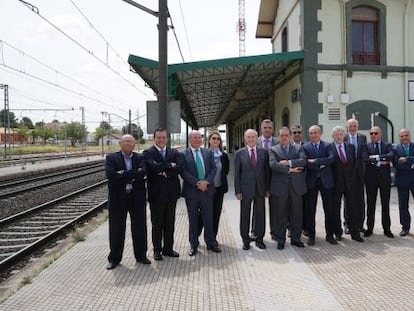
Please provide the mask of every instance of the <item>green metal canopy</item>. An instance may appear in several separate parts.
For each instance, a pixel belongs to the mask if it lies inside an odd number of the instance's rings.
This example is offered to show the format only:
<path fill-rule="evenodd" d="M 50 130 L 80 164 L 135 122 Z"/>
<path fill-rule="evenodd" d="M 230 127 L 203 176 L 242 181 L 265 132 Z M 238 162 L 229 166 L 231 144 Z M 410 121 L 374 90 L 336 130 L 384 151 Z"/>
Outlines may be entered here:
<path fill-rule="evenodd" d="M 290 52 L 253 56 L 221 59 L 168 65 L 168 89 L 170 99 L 181 100 L 181 117 L 193 128 L 208 127 L 230 123 L 244 115 L 265 101 L 278 88 L 297 74 L 300 69 L 304 55 L 303 51 Z M 158 94 L 159 76 L 158 62 L 130 54 L 128 61 L 131 66 L 154 92 Z"/>

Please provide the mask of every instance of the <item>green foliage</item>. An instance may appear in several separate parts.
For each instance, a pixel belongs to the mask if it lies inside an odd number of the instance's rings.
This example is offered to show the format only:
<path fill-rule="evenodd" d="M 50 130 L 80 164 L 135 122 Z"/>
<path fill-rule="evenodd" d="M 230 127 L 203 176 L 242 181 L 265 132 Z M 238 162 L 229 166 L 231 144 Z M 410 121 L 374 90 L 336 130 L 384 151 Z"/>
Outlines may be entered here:
<path fill-rule="evenodd" d="M 86 128 L 82 126 L 80 122 L 71 122 L 65 126 L 66 128 L 66 139 L 70 139 L 72 147 L 74 147 L 77 141 L 81 142 L 83 137 L 87 133 Z"/>
<path fill-rule="evenodd" d="M 20 122 L 20 126 L 24 126 L 28 128 L 29 129 L 34 129 L 34 127 L 33 123 L 31 119 L 27 117 L 23 117 L 21 121 Z"/>
<path fill-rule="evenodd" d="M 8 116 L 9 116 L 10 127 L 13 128 L 17 128 L 18 126 L 17 118 L 16 118 L 14 113 L 10 111 L 9 112 Z M 4 109 L 2 110 L 0 110 L 0 127 L 4 127 L 7 126 L 7 120 L 6 122 L 6 126 L 4 123 L 4 117 L 7 116 L 7 115 Z"/>

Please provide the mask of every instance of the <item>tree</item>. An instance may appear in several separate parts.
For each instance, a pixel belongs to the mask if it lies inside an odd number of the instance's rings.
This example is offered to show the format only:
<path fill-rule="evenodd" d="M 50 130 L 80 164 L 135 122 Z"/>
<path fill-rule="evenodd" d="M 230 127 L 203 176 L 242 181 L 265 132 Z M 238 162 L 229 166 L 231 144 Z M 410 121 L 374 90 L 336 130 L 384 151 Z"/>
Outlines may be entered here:
<path fill-rule="evenodd" d="M 105 121 L 101 121 L 100 126 L 100 128 L 104 129 L 105 131 L 106 129 L 106 133 L 109 133 L 111 129 L 111 125 L 107 122 Z"/>
<path fill-rule="evenodd" d="M 143 138 L 143 131 L 140 126 L 133 123 L 134 124 L 131 124 L 132 133 L 131 135 L 141 144 L 145 143 L 145 141 Z M 129 133 L 128 132 L 128 126 L 124 126 L 122 129 L 122 133 L 125 134 Z"/>
<path fill-rule="evenodd" d="M 29 134 L 30 129 L 27 126 L 23 124 L 19 124 L 19 126 L 17 130 L 17 134 L 20 136 L 21 136 L 20 144 L 22 144 L 24 140 L 25 141 L 26 141 Z"/>
<path fill-rule="evenodd" d="M 23 117 L 21 121 L 20 120 L 20 125 L 23 126 L 27 127 L 29 129 L 34 129 L 34 126 L 31 119 L 28 117 Z"/>
<path fill-rule="evenodd" d="M 8 116 L 9 114 L 10 128 L 16 128 L 18 127 L 18 123 L 14 113 L 9 111 Z M 4 119 L 5 115 L 7 116 L 5 111 L 4 109 L 0 111 L 0 126 L 2 127 L 6 127 L 7 125 L 8 124 L 4 124 Z"/>
<path fill-rule="evenodd" d="M 71 140 L 71 146 L 74 147 L 77 141 L 82 141 L 83 136 L 84 132 L 86 136 L 86 128 L 82 126 L 80 122 L 71 122 L 66 125 L 66 137 Z"/>

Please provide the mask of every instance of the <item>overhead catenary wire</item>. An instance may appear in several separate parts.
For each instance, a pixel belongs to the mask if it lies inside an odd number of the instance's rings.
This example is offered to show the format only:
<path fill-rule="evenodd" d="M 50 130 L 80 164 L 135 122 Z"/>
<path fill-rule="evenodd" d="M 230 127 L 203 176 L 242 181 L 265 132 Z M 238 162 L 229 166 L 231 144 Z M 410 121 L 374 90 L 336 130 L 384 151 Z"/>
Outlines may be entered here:
<path fill-rule="evenodd" d="M 28 8 L 34 13 L 38 15 L 39 17 L 56 30 L 67 38 L 77 46 L 97 60 L 100 63 L 106 67 L 120 78 L 131 86 L 143 95 L 148 96 L 147 94 L 138 88 L 135 84 L 130 81 L 117 71 L 110 66 L 110 65 L 94 54 L 94 52 L 90 50 L 64 31 L 41 14 L 38 8 L 28 2 L 21 0 L 17 0 Z"/>
<path fill-rule="evenodd" d="M 175 31 L 175 29 L 171 15 L 168 12 L 168 14 L 171 24 L 170 28 L 173 30 L 173 35 L 174 33 L 175 38 L 179 51 L 180 54 L 183 62 L 185 62 L 183 54 L 181 48 L 177 35 Z"/>
<path fill-rule="evenodd" d="M 193 57 L 191 47 L 189 40 L 186 24 L 185 20 L 181 3 L 181 0 L 179 0 L 179 4 L 181 16 L 185 33 L 186 40 L 190 55 L 191 59 L 193 59 Z"/>

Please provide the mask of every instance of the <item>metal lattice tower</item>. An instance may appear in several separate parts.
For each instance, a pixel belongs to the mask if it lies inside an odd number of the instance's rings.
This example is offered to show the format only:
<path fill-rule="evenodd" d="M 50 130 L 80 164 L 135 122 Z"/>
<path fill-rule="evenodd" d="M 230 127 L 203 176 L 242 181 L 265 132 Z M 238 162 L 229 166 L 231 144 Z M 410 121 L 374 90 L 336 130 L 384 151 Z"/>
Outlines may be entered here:
<path fill-rule="evenodd" d="M 239 19 L 238 23 L 239 43 L 239 56 L 245 56 L 245 34 L 246 30 L 245 15 L 245 0 L 239 0 Z"/>
<path fill-rule="evenodd" d="M 82 113 L 82 120 L 81 124 L 82 138 L 81 147 L 82 145 L 82 153 L 86 152 L 86 132 L 85 130 L 86 126 L 85 121 L 85 109 L 84 107 L 80 107 L 80 109 Z"/>

